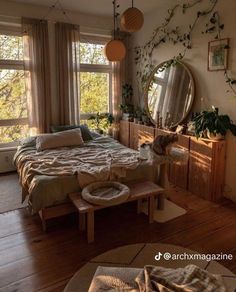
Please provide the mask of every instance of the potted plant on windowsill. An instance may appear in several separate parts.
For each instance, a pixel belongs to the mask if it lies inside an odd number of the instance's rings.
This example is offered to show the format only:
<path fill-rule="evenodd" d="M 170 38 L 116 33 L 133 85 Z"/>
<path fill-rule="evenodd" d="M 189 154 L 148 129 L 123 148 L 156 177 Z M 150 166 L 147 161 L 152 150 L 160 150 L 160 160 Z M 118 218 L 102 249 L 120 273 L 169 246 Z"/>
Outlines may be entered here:
<path fill-rule="evenodd" d="M 112 114 L 110 113 L 109 113 L 105 114 L 108 130 L 107 131 L 107 132 L 109 136 L 113 136 L 113 126 L 114 118 Z"/>
<path fill-rule="evenodd" d="M 104 132 L 101 127 L 101 125 L 102 121 L 106 118 L 105 114 L 102 114 L 98 112 L 95 116 L 90 116 L 88 120 L 91 120 L 95 131 L 99 134 L 103 134 Z"/>
<path fill-rule="evenodd" d="M 230 119 L 228 115 L 219 115 L 219 109 L 213 106 L 211 111 L 204 111 L 199 115 L 193 119 L 194 124 L 195 128 L 195 134 L 197 138 L 206 136 L 210 139 L 215 140 L 223 140 L 228 130 L 230 130 L 235 137 L 236 135 L 236 125 L 233 124 Z"/>

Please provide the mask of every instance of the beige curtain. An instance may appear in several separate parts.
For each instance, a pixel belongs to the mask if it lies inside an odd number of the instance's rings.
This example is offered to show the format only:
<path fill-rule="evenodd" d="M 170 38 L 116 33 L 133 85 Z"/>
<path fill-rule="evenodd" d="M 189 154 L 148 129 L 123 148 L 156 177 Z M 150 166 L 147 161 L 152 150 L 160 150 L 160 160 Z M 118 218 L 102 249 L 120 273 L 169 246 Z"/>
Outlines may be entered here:
<path fill-rule="evenodd" d="M 123 103 L 122 102 L 122 86 L 126 83 L 132 84 L 132 79 L 131 74 L 132 70 L 132 66 L 130 58 L 130 34 L 122 32 L 120 34 L 120 38 L 123 42 L 126 48 L 126 56 L 122 61 L 118 62 L 114 62 L 112 63 L 113 75 L 113 90 L 112 99 L 113 97 L 112 106 L 112 112 L 116 122 L 118 122 L 121 116 L 121 113 L 119 109 L 119 104 Z"/>
<path fill-rule="evenodd" d="M 49 46 L 48 31 L 48 26 L 47 21 L 38 20 L 38 19 L 23 18 L 22 21 L 24 48 L 24 63 L 26 78 L 26 88 L 28 104 L 28 108 L 29 126 L 31 130 L 31 133 L 41 133 L 50 131 L 51 115 L 51 99 L 50 66 Z"/>
<path fill-rule="evenodd" d="M 79 27 L 75 25 L 66 23 L 56 23 L 55 28 L 56 57 L 57 75 L 57 82 L 59 105 L 59 121 L 61 125 L 74 125 L 79 124 Z"/>

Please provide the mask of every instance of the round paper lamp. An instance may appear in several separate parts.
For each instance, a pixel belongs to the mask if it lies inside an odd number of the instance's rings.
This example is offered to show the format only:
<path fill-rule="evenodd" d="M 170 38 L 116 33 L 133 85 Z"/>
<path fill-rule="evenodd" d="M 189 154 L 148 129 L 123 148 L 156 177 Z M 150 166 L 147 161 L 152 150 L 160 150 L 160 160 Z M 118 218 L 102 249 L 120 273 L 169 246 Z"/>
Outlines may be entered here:
<path fill-rule="evenodd" d="M 115 40 L 113 40 L 109 41 L 106 45 L 104 49 L 105 55 L 109 61 L 120 61 L 125 58 L 126 53 L 126 49 L 122 41 L 113 39 Z"/>
<path fill-rule="evenodd" d="M 138 9 L 134 7 L 130 7 L 132 8 L 129 8 L 122 14 L 121 19 L 121 25 L 122 29 L 128 32 L 134 32 L 140 30 L 143 25 L 144 21 L 144 17 L 142 12 Z"/>

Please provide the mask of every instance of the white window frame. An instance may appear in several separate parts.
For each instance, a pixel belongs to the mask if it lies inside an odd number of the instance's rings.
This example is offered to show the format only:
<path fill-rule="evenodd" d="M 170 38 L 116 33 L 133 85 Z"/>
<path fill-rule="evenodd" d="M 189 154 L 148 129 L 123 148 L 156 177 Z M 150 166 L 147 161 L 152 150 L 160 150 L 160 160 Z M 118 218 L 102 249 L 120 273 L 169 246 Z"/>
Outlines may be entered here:
<path fill-rule="evenodd" d="M 22 60 L 10 60 L 0 59 L 0 71 L 1 69 L 20 70 L 24 70 L 24 61 Z M 0 119 L 0 127 L 7 126 L 27 125 L 28 123 L 28 117 L 26 118 L 6 119 Z M 14 32 L 11 27 L 7 28 L 7 27 L 2 28 L 1 26 L 0 28 L 0 34 L 15 36 L 22 36 L 21 32 L 19 28 L 14 28 Z M 19 144 L 19 142 L 15 141 L 7 143 L 0 143 L 0 148 L 15 146 Z"/>
<path fill-rule="evenodd" d="M 108 73 L 109 75 L 109 97 L 108 108 L 108 112 L 111 113 L 112 109 L 112 64 L 110 61 L 109 64 L 105 65 L 101 64 L 90 64 L 80 63 L 80 72 L 91 72 Z M 80 43 L 84 43 L 105 44 L 110 40 L 110 38 L 81 34 Z M 87 120 L 92 116 L 96 114 L 97 113 L 89 113 L 85 114 L 80 112 L 80 120 Z M 106 112 L 102 113 L 100 114 L 105 114 Z"/>

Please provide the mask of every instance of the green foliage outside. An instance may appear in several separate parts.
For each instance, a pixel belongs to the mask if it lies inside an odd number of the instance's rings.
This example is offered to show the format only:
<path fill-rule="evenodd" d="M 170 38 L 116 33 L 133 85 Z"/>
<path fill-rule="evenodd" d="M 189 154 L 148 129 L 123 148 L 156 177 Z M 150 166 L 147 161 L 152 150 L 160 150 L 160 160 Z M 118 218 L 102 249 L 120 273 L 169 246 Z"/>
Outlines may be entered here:
<path fill-rule="evenodd" d="M 109 73 L 93 72 L 80 72 L 80 114 L 96 114 L 97 112 L 104 113 L 109 111 Z M 106 65 L 110 65 L 109 64 L 103 53 L 104 45 L 87 43 L 80 43 L 80 63 L 83 64 Z"/>
<path fill-rule="evenodd" d="M 27 118 L 26 97 L 25 92 L 24 71 L 20 68 L 23 57 L 23 50 L 22 37 L 16 36 L 0 35 L 0 60 L 7 60 L 9 63 L 8 69 L 0 69 L 0 120 L 16 119 L 23 118 Z M 20 138 L 27 135 L 28 131 L 28 125 L 15 125 L 13 126 L 4 126 L 0 127 L 0 143 L 6 143 L 18 140 Z M 10 64 L 13 62 L 15 64 Z"/>
<path fill-rule="evenodd" d="M 80 47 L 78 59 L 79 59 L 81 64 L 92 64 L 109 65 L 109 61 L 108 61 L 103 52 L 104 50 L 104 45 L 100 44 L 88 43 L 80 43 Z"/>
<path fill-rule="evenodd" d="M 0 34 L 0 60 L 23 60 L 23 48 L 22 37 L 20 36 L 16 36 Z"/>
<path fill-rule="evenodd" d="M 23 64 L 23 41 L 21 36 L 11 36 L 0 34 L 0 59 L 10 63 L 15 62 L 10 68 L 0 69 L 0 120 L 27 118 L 27 103 L 25 89 L 24 70 L 21 69 L 20 65 Z M 104 113 L 109 112 L 109 72 L 105 70 L 104 72 L 93 72 L 92 66 L 90 72 L 80 72 L 80 110 L 81 114 L 96 114 L 97 112 Z M 79 59 L 81 64 L 92 65 L 109 65 L 109 64 L 103 53 L 104 45 L 100 44 L 82 43 L 80 44 Z M 0 126 L 0 143 L 6 143 L 19 140 L 21 138 L 28 135 L 28 125 L 14 125 L 12 126 Z M 94 128 L 94 124 L 92 120 L 86 121 L 88 125 Z"/>
<path fill-rule="evenodd" d="M 80 74 L 80 95 L 81 93 L 80 102 L 80 114 L 87 113 L 108 112 L 109 108 L 109 102 L 108 98 L 109 94 L 109 77 L 107 73 L 82 72 Z"/>

